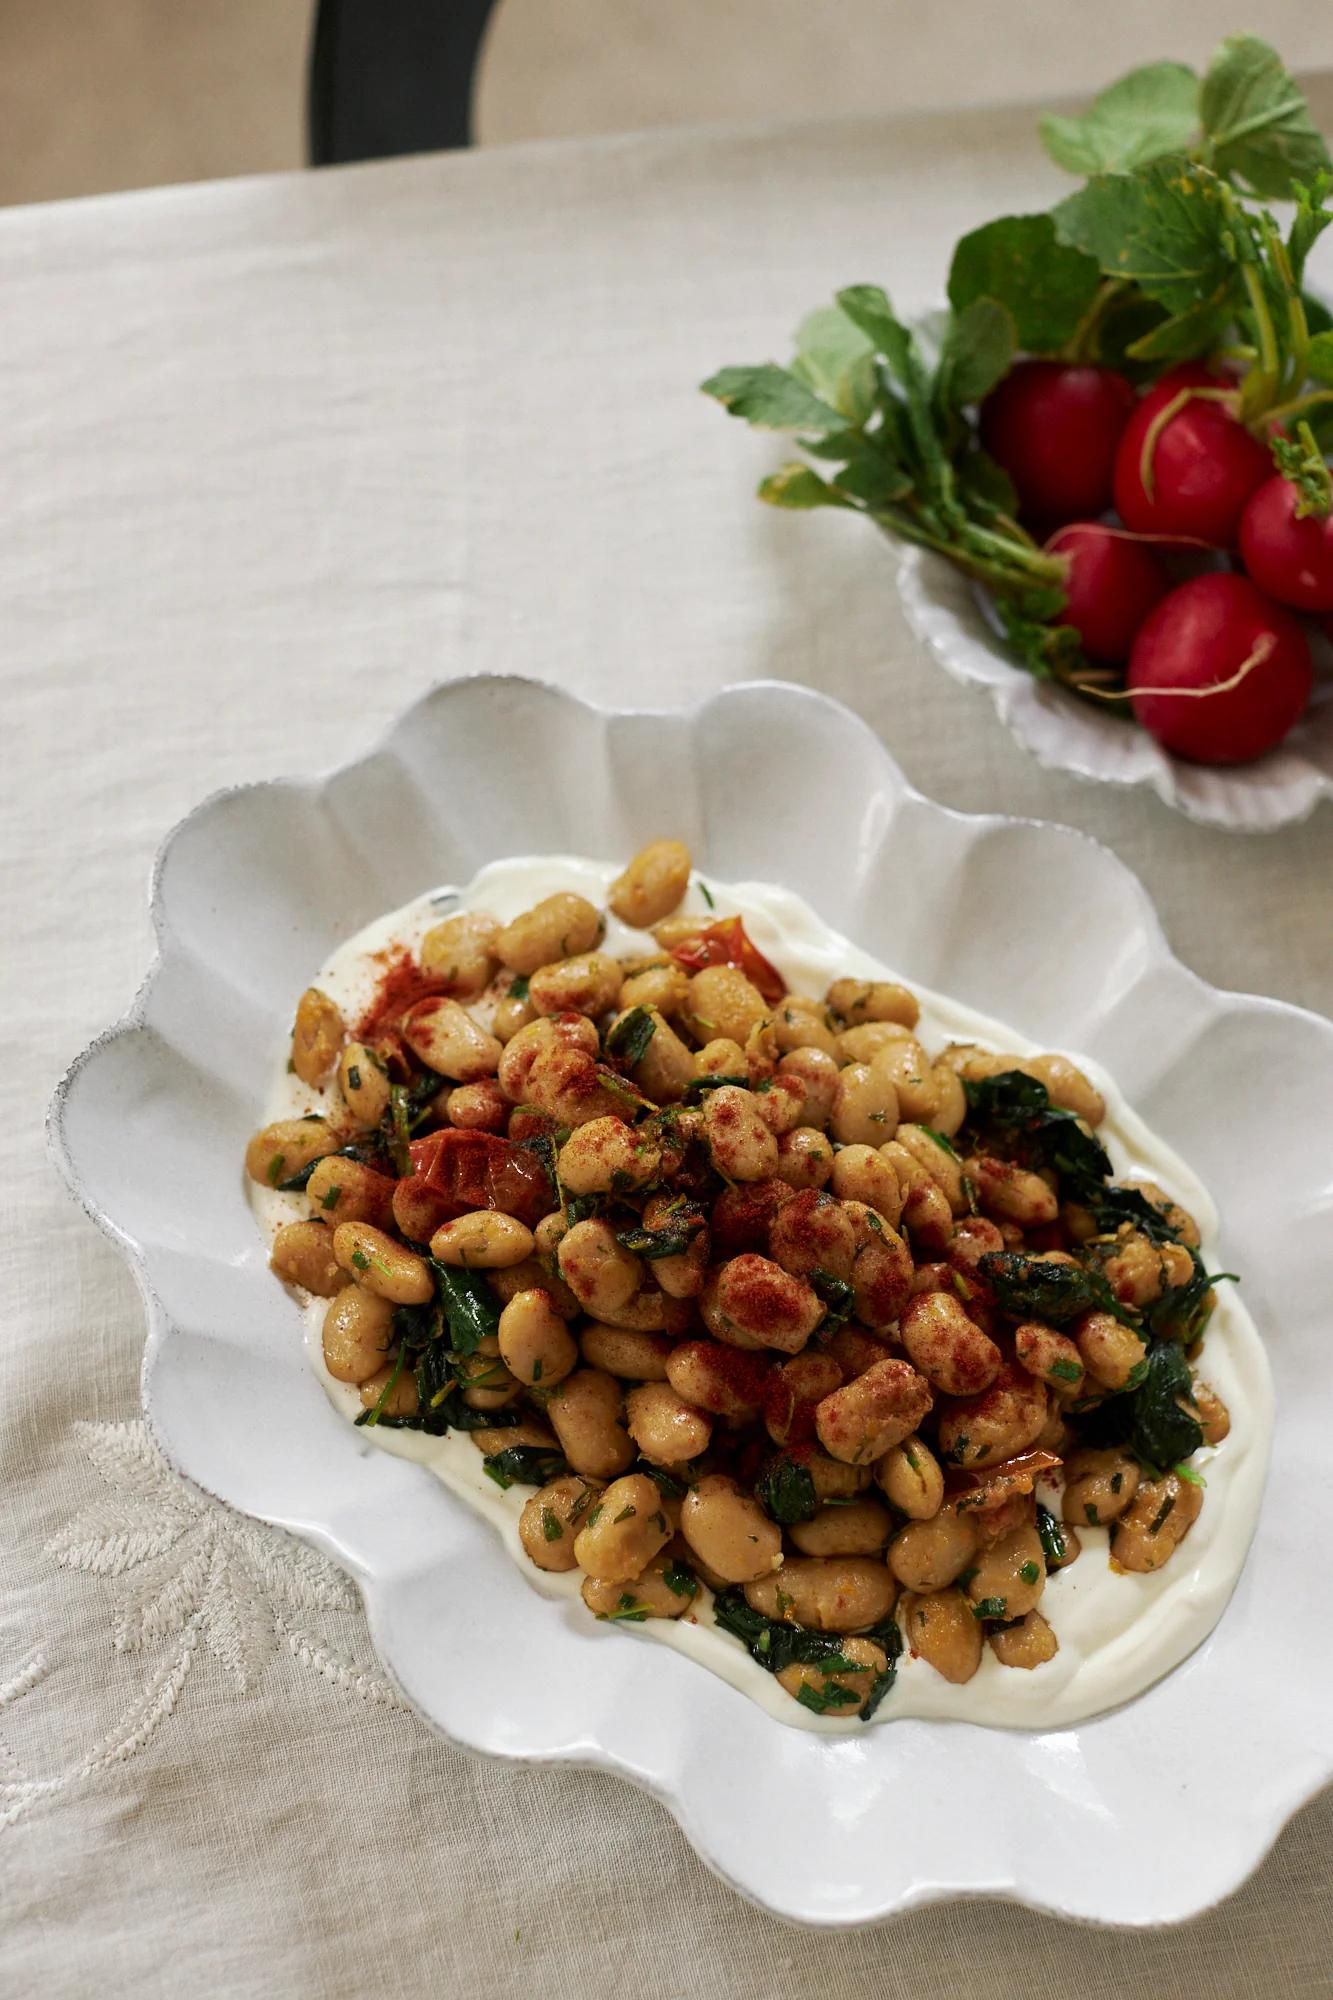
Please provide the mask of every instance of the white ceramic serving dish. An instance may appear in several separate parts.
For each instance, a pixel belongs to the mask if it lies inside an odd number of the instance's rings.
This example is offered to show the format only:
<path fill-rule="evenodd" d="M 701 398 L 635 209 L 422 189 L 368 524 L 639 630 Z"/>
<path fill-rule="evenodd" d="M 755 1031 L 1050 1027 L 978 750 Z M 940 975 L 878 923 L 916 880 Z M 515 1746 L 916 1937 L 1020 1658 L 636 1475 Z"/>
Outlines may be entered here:
<path fill-rule="evenodd" d="M 1103 712 L 1051 683 L 1040 683 L 1013 662 L 971 583 L 943 558 L 919 549 L 904 548 L 899 555 L 898 584 L 905 615 L 913 631 L 954 680 L 985 687 L 1001 720 L 1043 767 L 1110 784 L 1147 787 L 1192 820 L 1237 831 L 1268 832 L 1308 817 L 1322 798 L 1333 797 L 1333 679 L 1321 641 L 1320 668 L 1310 709 L 1283 745 L 1249 766 L 1208 767 L 1168 755 L 1147 733 L 1110 710 Z"/>
<path fill-rule="evenodd" d="M 152 889 L 159 958 L 130 1014 L 75 1063 L 52 1105 L 53 1152 L 88 1213 L 125 1249 L 147 1302 L 144 1400 L 156 1437 L 181 1471 L 227 1503 L 307 1537 L 359 1580 L 381 1657 L 422 1714 L 453 1741 L 497 1756 L 594 1764 L 645 1786 L 668 1805 L 702 1856 L 735 1887 L 782 1916 L 822 1925 L 862 1923 L 941 1898 L 988 1892 L 1080 1918 L 1140 1926 L 1186 1918 L 1240 1885 L 1295 1808 L 1333 1775 L 1333 1725 L 1326 1697 L 1333 1603 L 1308 1580 L 1331 1511 L 1325 1415 L 1333 1389 L 1333 1227 L 1327 1111 L 1333 1100 L 1333 1025 L 1284 1005 L 1212 991 L 1172 959 L 1141 886 L 1109 853 L 1067 829 L 946 812 L 911 790 L 876 738 L 847 711 L 798 687 L 751 682 L 688 712 L 608 714 L 534 682 L 485 677 L 441 685 L 401 718 L 381 748 L 326 780 L 264 784 L 215 796 L 187 819 L 163 848 Z M 239 1164 L 297 995 L 334 943 L 413 894 L 508 853 L 581 851 L 621 858 L 652 833 L 677 831 L 718 878 L 784 882 L 906 977 L 955 995 L 1045 1043 L 1095 1057 L 1210 1187 L 1224 1217 L 1223 1252 L 1270 1347 L 1279 1407 L 1269 1490 L 1252 1553 L 1220 1626 L 1189 1660 L 1144 1696 L 1085 1725 L 1039 1733 L 905 1719 L 835 1737 L 787 1728 L 687 1658 L 534 1591 L 485 1525 L 422 1469 L 367 1445 L 336 1412 L 302 1356 L 298 1308 L 268 1272 Z"/>

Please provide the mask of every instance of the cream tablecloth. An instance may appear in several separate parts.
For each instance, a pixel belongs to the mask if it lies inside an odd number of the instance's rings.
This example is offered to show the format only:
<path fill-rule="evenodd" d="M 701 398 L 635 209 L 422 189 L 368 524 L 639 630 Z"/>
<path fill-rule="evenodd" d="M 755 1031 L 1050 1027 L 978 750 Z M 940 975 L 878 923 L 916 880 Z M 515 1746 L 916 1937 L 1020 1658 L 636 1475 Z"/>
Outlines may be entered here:
<path fill-rule="evenodd" d="M 949 804 L 1065 818 L 1106 840 L 1146 877 L 1179 953 L 1209 978 L 1328 1008 L 1333 991 L 1332 813 L 1264 841 L 1192 829 L 1155 802 L 1043 774 L 1012 745 L 983 699 L 932 670 L 904 633 L 884 552 L 846 522 L 773 516 L 749 498 L 769 451 L 694 392 L 712 366 L 777 351 L 797 316 L 843 281 L 884 278 L 908 307 L 929 301 L 953 237 L 1001 203 L 1039 204 L 1054 191 L 1023 114 L 678 133 L 178 190 L 0 215 L 0 644 L 3 660 L 0 1151 L 3 1198 L 3 1612 L 0 1618 L 0 1993 L 19 1995 L 600 1995 L 959 1994 L 1108 2000 L 1125 1992 L 1314 1995 L 1330 1992 L 1329 1799 L 1300 1816 L 1259 1876 L 1226 1907 L 1180 1930 L 1140 1938 L 1074 1929 L 1001 1904 L 941 1907 L 872 1934 L 808 1936 L 757 1914 L 707 1873 L 659 1806 L 600 1775 L 486 1765 L 447 1748 L 398 1703 L 376 1667 L 353 1591 L 320 1561 L 206 1503 L 159 1463 L 138 1421 L 139 1302 L 124 1266 L 58 1187 L 41 1147 L 42 1108 L 61 1068 L 129 999 L 148 958 L 145 871 L 163 831 L 210 787 L 346 759 L 432 678 L 475 667 L 523 669 L 606 699 L 667 703 L 758 674 L 804 679 L 859 708 L 921 786 Z M 1259 1664 L 1236 1704 L 1281 1694 Z"/>

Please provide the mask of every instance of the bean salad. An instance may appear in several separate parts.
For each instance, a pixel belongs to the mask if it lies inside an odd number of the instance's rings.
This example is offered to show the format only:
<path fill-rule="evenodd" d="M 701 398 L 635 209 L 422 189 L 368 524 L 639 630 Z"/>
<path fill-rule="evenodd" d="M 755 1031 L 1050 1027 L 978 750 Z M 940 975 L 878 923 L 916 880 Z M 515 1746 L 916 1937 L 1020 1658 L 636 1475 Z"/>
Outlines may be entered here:
<path fill-rule="evenodd" d="M 539 1571 L 578 1572 L 588 1612 L 614 1624 L 708 1616 L 800 1705 L 820 1716 L 869 1717 L 891 1689 L 903 1647 L 951 1683 L 968 1682 L 988 1651 L 1007 1669 L 1037 1671 L 1059 1648 L 1041 1603 L 1050 1576 L 1080 1558 L 1080 1530 L 1107 1528 L 1113 1570 L 1157 1572 L 1187 1538 L 1206 1498 L 1192 1456 L 1228 1435 L 1229 1411 L 1196 1370 L 1215 1296 L 1194 1218 L 1154 1181 L 1117 1179 L 1098 1131 L 1107 1109 L 1091 1078 L 1064 1054 L 1011 1054 L 963 1041 L 928 1050 L 915 993 L 892 980 L 836 977 L 822 994 L 792 992 L 737 916 L 684 912 L 693 859 L 680 841 L 661 838 L 638 852 L 607 892 L 606 907 L 640 942 L 616 957 L 605 949 L 606 911 L 571 891 L 547 896 L 509 922 L 469 909 L 436 922 L 357 1020 L 312 986 L 296 1007 L 289 1068 L 323 1108 L 267 1125 L 250 1140 L 245 1168 L 258 1187 L 301 1196 L 305 1212 L 275 1229 L 272 1270 L 322 1309 L 323 1364 L 359 1395 L 361 1425 L 469 1436 L 498 1487 L 522 1489 L 520 1544 Z"/>

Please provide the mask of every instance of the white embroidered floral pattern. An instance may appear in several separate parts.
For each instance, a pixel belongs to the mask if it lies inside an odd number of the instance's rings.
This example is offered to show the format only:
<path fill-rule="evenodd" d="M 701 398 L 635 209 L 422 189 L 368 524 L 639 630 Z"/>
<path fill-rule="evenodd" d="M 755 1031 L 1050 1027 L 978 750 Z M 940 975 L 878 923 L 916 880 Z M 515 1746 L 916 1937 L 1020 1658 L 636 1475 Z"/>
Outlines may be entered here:
<path fill-rule="evenodd" d="M 108 1490 L 51 1539 L 46 1550 L 59 1563 L 111 1581 L 115 1592 L 113 1642 L 119 1652 L 158 1655 L 151 1678 L 116 1727 L 81 1758 L 48 1778 L 28 1776 L 0 1737 L 0 1826 L 37 1801 L 143 1749 L 174 1709 L 201 1646 L 219 1662 L 243 1693 L 250 1690 L 280 1647 L 332 1685 L 383 1706 L 407 1709 L 383 1674 L 345 1659 L 306 1623 L 310 1612 L 359 1612 L 360 1598 L 348 1578 L 322 1555 L 275 1529 L 240 1516 L 187 1483 L 163 1460 L 142 1419 L 123 1423 L 79 1423 L 77 1441 Z M 51 1669 L 39 1648 L 0 1687 L 0 1715 L 39 1687 Z"/>

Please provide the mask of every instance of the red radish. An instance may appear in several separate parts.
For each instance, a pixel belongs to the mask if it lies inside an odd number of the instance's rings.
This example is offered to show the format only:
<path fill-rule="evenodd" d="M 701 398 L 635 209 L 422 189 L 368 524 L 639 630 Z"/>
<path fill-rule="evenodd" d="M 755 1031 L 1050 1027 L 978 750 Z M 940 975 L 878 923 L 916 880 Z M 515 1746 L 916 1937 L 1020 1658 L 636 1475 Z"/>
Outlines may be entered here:
<path fill-rule="evenodd" d="M 1300 496 L 1293 482 L 1278 474 L 1261 485 L 1250 498 L 1240 524 L 1240 551 L 1247 570 L 1259 587 L 1283 604 L 1307 613 L 1333 612 L 1333 518 L 1311 514 L 1298 519 L 1296 511 Z"/>
<path fill-rule="evenodd" d="M 1242 511 L 1254 490 L 1271 475 L 1272 461 L 1267 450 L 1217 398 L 1235 387 L 1233 382 L 1194 363 L 1170 372 L 1142 399 L 1120 439 L 1114 470 L 1114 505 L 1124 524 L 1136 532 L 1191 537 L 1215 547 L 1233 547 Z M 1174 413 L 1167 415 L 1173 403 L 1190 389 L 1207 392 L 1182 401 Z"/>
<path fill-rule="evenodd" d="M 1249 578 L 1231 572 L 1212 572 L 1183 583 L 1161 601 L 1140 630 L 1130 658 L 1128 681 L 1135 718 L 1167 751 L 1208 764 L 1238 764 L 1257 758 L 1276 745 L 1298 720 L 1310 696 L 1313 674 L 1310 648 L 1301 625 L 1290 613 L 1269 601 Z"/>
<path fill-rule="evenodd" d="M 1109 507 L 1117 445 L 1134 408 L 1134 391 L 1124 376 L 1108 369 L 1043 360 L 1020 361 L 980 406 L 980 435 L 984 447 L 1013 480 L 1023 514 L 1049 526 L 1100 513 Z"/>
<path fill-rule="evenodd" d="M 1119 662 L 1128 658 L 1135 635 L 1149 613 L 1171 588 L 1170 576 L 1151 549 L 1125 532 L 1094 522 L 1077 522 L 1061 528 L 1046 543 L 1047 552 L 1066 556 L 1069 565 L 1066 583 L 1067 603 L 1059 621 L 1077 629 L 1086 653 L 1096 661 Z"/>

